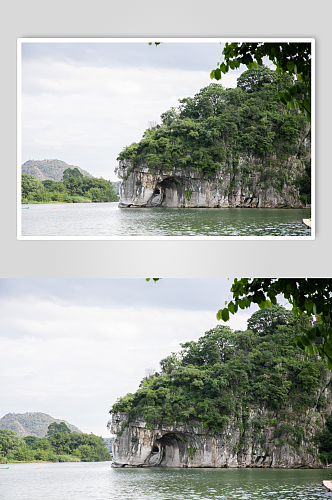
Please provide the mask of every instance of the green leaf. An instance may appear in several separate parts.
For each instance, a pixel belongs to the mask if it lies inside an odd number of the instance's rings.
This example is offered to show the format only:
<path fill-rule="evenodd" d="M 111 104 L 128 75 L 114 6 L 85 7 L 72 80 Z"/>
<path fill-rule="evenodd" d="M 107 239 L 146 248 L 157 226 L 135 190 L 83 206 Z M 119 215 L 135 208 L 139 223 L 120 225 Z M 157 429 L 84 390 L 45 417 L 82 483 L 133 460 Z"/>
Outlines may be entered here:
<path fill-rule="evenodd" d="M 311 312 L 313 308 L 313 303 L 312 299 L 308 299 L 308 297 L 305 301 L 304 305 L 307 312 L 310 313 L 311 313 Z"/>
<path fill-rule="evenodd" d="M 306 354 L 313 355 L 313 350 L 311 344 L 310 345 L 305 347 L 305 350 Z"/>
<path fill-rule="evenodd" d="M 305 348 L 301 341 L 300 340 L 296 342 L 297 347 L 303 351 L 305 350 Z"/>
<path fill-rule="evenodd" d="M 306 334 L 308 338 L 311 342 L 316 340 L 317 336 L 316 329 L 314 328 L 309 329 L 311 330 L 306 330 L 305 333 Z"/>
<path fill-rule="evenodd" d="M 242 300 L 237 301 L 237 303 L 241 309 L 244 309 L 245 307 L 245 303 L 244 299 L 240 299 Z"/>
<path fill-rule="evenodd" d="M 297 86 L 295 85 L 293 86 L 288 88 L 288 91 L 291 97 L 295 98 L 297 95 Z"/>
<path fill-rule="evenodd" d="M 216 317 L 218 321 L 221 320 L 222 316 L 222 311 L 221 309 L 217 312 Z"/>
<path fill-rule="evenodd" d="M 306 100 L 304 100 L 303 104 L 304 106 L 307 110 L 309 112 L 311 111 L 311 107 L 309 102 Z"/>
<path fill-rule="evenodd" d="M 221 72 L 219 68 L 215 69 L 215 78 L 216 80 L 220 80 L 221 78 Z"/>
<path fill-rule="evenodd" d="M 323 349 L 324 349 L 325 354 L 331 359 L 332 359 L 332 350 L 328 344 L 325 344 Z"/>
<path fill-rule="evenodd" d="M 250 307 L 250 305 L 252 301 L 252 297 L 244 297 L 245 305 L 246 308 Z"/>
<path fill-rule="evenodd" d="M 228 309 L 233 315 L 235 311 L 234 303 L 232 302 L 230 302 L 228 306 Z"/>
<path fill-rule="evenodd" d="M 288 61 L 287 64 L 287 68 L 290 73 L 292 73 L 292 72 L 294 68 L 294 62 L 292 61 Z"/>
<path fill-rule="evenodd" d="M 212 70 L 210 73 L 210 78 L 213 79 L 215 78 L 215 70 Z"/>
<path fill-rule="evenodd" d="M 229 312 L 227 308 L 224 308 L 222 311 L 222 320 L 226 322 L 227 321 L 229 320 Z"/>
<path fill-rule="evenodd" d="M 310 345 L 310 341 L 309 340 L 306 336 L 307 335 L 302 335 L 301 338 L 301 343 L 305 346 L 306 346 Z"/>
<path fill-rule="evenodd" d="M 278 93 L 278 97 L 280 101 L 280 102 L 286 106 L 287 105 L 287 101 L 286 101 L 282 92 L 280 92 Z"/>
<path fill-rule="evenodd" d="M 246 65 L 248 65 L 248 64 L 253 62 L 252 56 L 251 55 L 247 53 L 248 54 L 245 54 L 242 58 L 242 63 Z"/>
<path fill-rule="evenodd" d="M 265 302 L 265 296 L 263 292 L 261 291 L 259 291 L 255 293 L 253 297 L 253 302 L 259 304 Z"/>
<path fill-rule="evenodd" d="M 220 66 L 220 70 L 225 74 L 227 73 L 229 68 L 228 69 L 228 65 L 225 65 L 224 61 Z"/>

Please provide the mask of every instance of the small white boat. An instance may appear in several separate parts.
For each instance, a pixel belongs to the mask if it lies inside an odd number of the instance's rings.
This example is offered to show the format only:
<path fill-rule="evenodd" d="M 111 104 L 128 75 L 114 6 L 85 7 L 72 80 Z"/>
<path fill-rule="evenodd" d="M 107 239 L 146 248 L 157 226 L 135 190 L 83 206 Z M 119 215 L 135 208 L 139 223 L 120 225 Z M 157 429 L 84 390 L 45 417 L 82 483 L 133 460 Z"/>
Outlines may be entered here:
<path fill-rule="evenodd" d="M 309 219 L 302 219 L 302 221 L 305 225 L 311 229 L 311 218 Z"/>

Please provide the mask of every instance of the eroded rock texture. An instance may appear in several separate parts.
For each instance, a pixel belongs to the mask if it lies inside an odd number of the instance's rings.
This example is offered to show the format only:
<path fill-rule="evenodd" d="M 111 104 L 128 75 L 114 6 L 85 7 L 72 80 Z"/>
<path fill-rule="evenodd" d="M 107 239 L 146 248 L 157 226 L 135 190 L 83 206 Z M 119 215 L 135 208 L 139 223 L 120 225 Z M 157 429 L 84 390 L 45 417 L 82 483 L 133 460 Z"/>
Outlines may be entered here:
<path fill-rule="evenodd" d="M 120 200 L 119 207 L 123 208 L 148 207 L 181 207 L 186 208 L 205 207 L 209 208 L 228 207 L 269 208 L 280 208 L 284 207 L 299 208 L 304 207 L 298 199 L 299 193 L 296 181 L 303 172 L 302 162 L 293 158 L 289 162 L 287 174 L 281 184 L 267 182 L 260 169 L 246 174 L 239 168 L 237 173 L 225 167 L 216 174 L 210 177 L 206 174 L 198 172 L 194 169 L 187 169 L 175 168 L 171 170 L 156 169 L 152 172 L 149 168 L 143 165 L 133 168 L 128 160 L 121 161 L 116 171 L 118 176 L 122 181 L 120 189 Z"/>
<path fill-rule="evenodd" d="M 263 411 L 258 413 L 252 411 L 244 429 L 241 415 L 235 418 L 228 427 L 218 432 L 201 427 L 198 422 L 187 424 L 176 423 L 169 425 L 162 423 L 150 426 L 142 419 L 138 418 L 128 423 L 125 415 L 121 413 L 113 414 L 109 426 L 112 433 L 117 434 L 113 447 L 113 467 L 120 467 L 269 467 L 282 468 L 306 466 L 312 468 L 320 468 L 322 464 L 319 459 L 317 446 L 313 444 L 312 439 L 317 430 L 322 427 L 322 418 L 320 414 L 314 411 L 308 411 L 304 417 L 300 427 L 294 422 L 290 424 L 294 429 L 295 435 L 299 429 L 304 430 L 296 442 L 290 438 L 290 434 L 279 430 L 268 413 Z M 259 423 L 264 420 L 265 424 L 263 428 L 259 428 Z"/>

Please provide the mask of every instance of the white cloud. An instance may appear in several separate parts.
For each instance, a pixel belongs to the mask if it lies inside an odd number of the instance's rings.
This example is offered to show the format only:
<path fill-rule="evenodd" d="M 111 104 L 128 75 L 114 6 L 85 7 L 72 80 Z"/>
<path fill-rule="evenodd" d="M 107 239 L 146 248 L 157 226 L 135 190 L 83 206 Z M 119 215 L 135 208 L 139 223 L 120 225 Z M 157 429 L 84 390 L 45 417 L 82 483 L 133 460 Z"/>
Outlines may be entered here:
<path fill-rule="evenodd" d="M 102 175 L 112 180 L 118 180 L 113 172 L 117 164 L 116 159 L 123 147 L 140 140 L 150 120 L 154 120 L 160 123 L 160 115 L 171 107 L 179 104 L 178 99 L 194 95 L 202 88 L 211 83 L 209 72 L 168 69 L 127 67 L 123 68 L 80 66 L 50 59 L 30 60 L 23 63 L 22 126 L 22 162 L 32 159 L 57 158 L 86 169 L 96 176 Z M 234 86 L 234 77 L 227 76 L 223 85 Z"/>
<path fill-rule="evenodd" d="M 44 280 L 4 280 L 0 281 L 0 306 L 1 310 L 0 344 L 0 382 L 2 389 L 0 404 L 0 417 L 10 412 L 40 411 L 68 421 L 85 431 L 107 436 L 106 424 L 110 407 L 119 397 L 136 390 L 148 367 L 159 369 L 159 361 L 173 352 L 181 350 L 180 343 L 196 340 L 218 324 L 215 314 L 229 296 L 230 280 L 192 280 L 164 279 L 156 284 L 143 280 L 64 280 L 60 279 Z M 255 309 L 240 311 L 232 317 L 229 326 L 234 329 L 245 329 L 247 320 Z"/>

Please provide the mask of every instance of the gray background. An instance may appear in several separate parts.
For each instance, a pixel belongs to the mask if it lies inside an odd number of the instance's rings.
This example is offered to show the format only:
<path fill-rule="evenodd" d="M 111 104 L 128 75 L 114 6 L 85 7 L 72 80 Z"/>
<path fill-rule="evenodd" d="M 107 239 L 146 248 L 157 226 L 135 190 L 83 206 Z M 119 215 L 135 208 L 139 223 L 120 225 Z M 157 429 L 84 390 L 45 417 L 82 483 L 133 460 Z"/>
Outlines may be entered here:
<path fill-rule="evenodd" d="M 330 193 L 332 176 L 330 161 L 331 133 L 330 128 L 331 98 L 330 2 L 321 0 L 309 1 L 261 1 L 167 0 L 113 1 L 55 0 L 1 0 L 2 19 L 1 38 L 1 157 L 1 241 L 0 277 L 19 278 L 40 277 L 136 277 L 156 276 L 173 277 L 281 276 L 331 276 L 331 222 Z M 23 37 L 152 37 L 237 37 L 314 37 L 316 41 L 316 239 L 312 241 L 70 241 L 17 241 L 16 236 L 16 39 Z"/>

